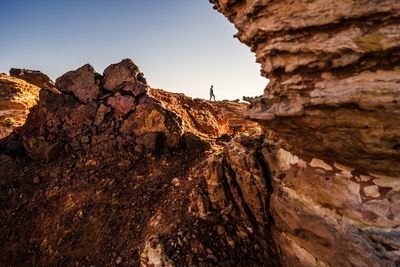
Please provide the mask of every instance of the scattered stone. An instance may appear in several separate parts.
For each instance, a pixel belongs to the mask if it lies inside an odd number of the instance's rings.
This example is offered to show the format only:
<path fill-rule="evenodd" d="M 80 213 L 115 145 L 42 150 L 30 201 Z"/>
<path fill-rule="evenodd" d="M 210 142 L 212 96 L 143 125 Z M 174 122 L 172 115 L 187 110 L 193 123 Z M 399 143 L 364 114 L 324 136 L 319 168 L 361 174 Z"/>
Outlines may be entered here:
<path fill-rule="evenodd" d="M 145 94 L 147 92 L 148 88 L 149 87 L 145 84 L 138 82 L 125 82 L 122 88 L 122 91 L 129 94 L 133 95 L 134 97 L 138 97 Z"/>
<path fill-rule="evenodd" d="M 123 161 L 119 161 L 116 166 L 117 166 L 118 169 L 123 170 L 128 170 L 131 166 L 131 162 L 128 160 L 121 160 Z"/>
<path fill-rule="evenodd" d="M 116 261 L 115 261 L 117 265 L 120 265 L 121 264 L 123 260 L 122 257 L 118 256 L 116 259 Z"/>

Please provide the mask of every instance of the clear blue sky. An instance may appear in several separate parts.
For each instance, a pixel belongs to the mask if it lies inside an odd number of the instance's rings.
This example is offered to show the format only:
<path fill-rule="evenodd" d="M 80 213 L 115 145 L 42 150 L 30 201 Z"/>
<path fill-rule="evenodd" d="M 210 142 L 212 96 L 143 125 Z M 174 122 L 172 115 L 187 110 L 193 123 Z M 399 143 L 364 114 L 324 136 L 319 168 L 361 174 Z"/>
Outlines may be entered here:
<path fill-rule="evenodd" d="M 249 48 L 232 37 L 236 32 L 235 28 L 205 0 L 70 0 L 66 1 L 52 0 L 19 1 L 15 0 L 0 0 L 0 72 L 7 72 L 12 67 L 38 69 L 46 73 L 53 79 L 70 70 L 75 69 L 87 63 L 92 64 L 98 72 L 102 73 L 105 67 L 112 63 L 118 62 L 124 58 L 131 58 L 141 69 L 151 86 L 177 92 L 182 92 L 189 96 L 207 98 L 210 85 L 214 84 L 217 99 L 233 99 L 240 98 L 244 95 L 249 96 L 261 95 L 267 83 L 267 79 L 260 77 L 260 66 L 255 63 L 255 57 Z"/>

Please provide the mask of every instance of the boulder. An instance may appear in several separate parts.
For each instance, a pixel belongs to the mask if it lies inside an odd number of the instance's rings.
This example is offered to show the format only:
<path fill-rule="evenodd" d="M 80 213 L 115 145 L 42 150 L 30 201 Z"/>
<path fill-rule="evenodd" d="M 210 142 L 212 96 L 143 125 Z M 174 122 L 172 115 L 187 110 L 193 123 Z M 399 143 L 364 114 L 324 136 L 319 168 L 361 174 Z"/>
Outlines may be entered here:
<path fill-rule="evenodd" d="M 52 80 L 46 75 L 40 71 L 36 70 L 20 69 L 16 68 L 12 68 L 9 73 L 11 74 L 9 75 L 23 80 L 40 88 L 50 88 L 54 87 L 54 84 Z"/>
<path fill-rule="evenodd" d="M 41 137 L 37 138 L 33 137 L 27 137 L 29 138 L 25 138 L 23 143 L 27 154 L 30 157 L 35 160 L 42 160 L 48 162 L 49 162 L 57 158 L 64 150 L 64 144 L 61 140 L 55 143 L 51 143 Z"/>
<path fill-rule="evenodd" d="M 94 69 L 91 65 L 87 64 L 76 70 L 68 72 L 56 80 L 55 86 L 62 92 L 71 92 L 77 99 L 83 103 L 87 103 L 97 99 L 100 89 L 100 82 Z"/>
<path fill-rule="evenodd" d="M 127 96 L 119 95 L 120 96 L 115 96 L 107 98 L 107 104 L 112 107 L 115 111 L 115 115 L 119 118 L 120 118 L 126 115 L 132 110 L 135 108 L 135 98 L 131 96 Z"/>
<path fill-rule="evenodd" d="M 128 94 L 130 94 L 136 97 L 146 94 L 148 87 L 147 85 L 140 82 L 125 82 L 122 88 L 122 91 Z"/>
<path fill-rule="evenodd" d="M 140 73 L 141 73 L 138 67 L 134 64 L 132 60 L 128 59 L 125 59 L 120 62 L 116 64 L 112 64 L 105 69 L 103 74 L 104 80 L 104 89 L 111 91 L 118 89 L 124 82 L 140 83 L 137 78 Z"/>

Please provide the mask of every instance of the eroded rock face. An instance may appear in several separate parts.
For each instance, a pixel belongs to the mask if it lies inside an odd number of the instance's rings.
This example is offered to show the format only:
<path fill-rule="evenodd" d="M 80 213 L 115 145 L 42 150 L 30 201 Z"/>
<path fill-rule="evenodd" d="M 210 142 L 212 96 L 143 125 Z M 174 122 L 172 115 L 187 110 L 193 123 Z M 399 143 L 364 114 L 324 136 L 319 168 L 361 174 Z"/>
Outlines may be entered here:
<path fill-rule="evenodd" d="M 264 150 L 265 157 L 274 174 L 273 184 L 274 190 L 271 198 L 270 211 L 274 220 L 273 235 L 280 247 L 284 263 L 288 266 L 396 266 L 400 263 L 399 250 L 399 233 L 398 225 L 400 221 L 399 212 L 399 178 L 373 175 L 333 162 L 328 162 L 315 158 L 303 159 L 280 148 L 272 152 Z"/>
<path fill-rule="evenodd" d="M 16 128 L 20 126 L 24 123 L 30 108 L 37 103 L 40 88 L 21 79 L 9 76 L 5 74 L 0 74 L 0 139 L 1 139 L 7 136 Z"/>
<path fill-rule="evenodd" d="M 282 256 L 282 263 L 287 266 L 399 266 L 399 238 L 397 201 L 399 197 L 400 157 L 399 142 L 400 98 L 400 52 L 399 24 L 400 3 L 394 0 L 376 1 L 256 1 L 215 0 L 210 2 L 236 26 L 239 40 L 251 47 L 262 67 L 262 74 L 271 80 L 262 97 L 251 100 L 252 104 L 247 116 L 261 123 L 266 131 L 272 130 L 280 145 L 272 141 L 262 149 L 272 180 L 273 191 L 269 209 L 274 222 L 273 236 Z"/>
<path fill-rule="evenodd" d="M 400 154 L 399 145 L 400 133 L 398 129 L 400 102 L 399 72 L 400 26 L 398 19 L 400 11 L 400 3 L 394 0 L 376 1 L 302 1 L 294 3 L 287 1 L 235 1 L 212 1 L 217 9 L 228 17 L 239 30 L 237 37 L 256 53 L 257 61 L 261 63 L 263 75 L 269 78 L 270 82 L 262 97 L 255 102 L 248 116 L 262 122 L 266 128 L 272 129 L 288 141 L 291 150 L 297 154 L 335 160 L 353 166 L 385 174 L 400 175 Z"/>
<path fill-rule="evenodd" d="M 83 103 L 87 103 L 96 99 L 99 93 L 100 87 L 100 82 L 97 78 L 96 72 L 92 66 L 87 64 L 74 71 L 70 71 L 57 79 L 55 85 L 60 91 L 65 92 L 69 92 L 73 93 L 76 98 Z"/>
<path fill-rule="evenodd" d="M 23 80 L 40 88 L 50 88 L 54 87 L 54 84 L 52 80 L 45 74 L 40 71 L 36 70 L 20 69 L 16 68 L 12 68 L 11 70 L 10 68 L 10 76 L 12 76 Z"/>

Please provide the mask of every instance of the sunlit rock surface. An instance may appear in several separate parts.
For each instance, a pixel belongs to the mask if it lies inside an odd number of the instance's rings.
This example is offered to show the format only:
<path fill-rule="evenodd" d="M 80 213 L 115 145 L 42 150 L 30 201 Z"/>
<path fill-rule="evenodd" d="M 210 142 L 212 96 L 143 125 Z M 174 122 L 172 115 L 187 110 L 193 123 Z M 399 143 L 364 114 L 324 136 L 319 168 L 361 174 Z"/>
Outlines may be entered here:
<path fill-rule="evenodd" d="M 18 78 L 12 77 L 5 74 L 0 74 L 0 139 L 9 135 L 13 129 L 20 126 L 24 123 L 30 108 L 36 104 L 38 97 L 40 88 L 24 81 Z"/>
<path fill-rule="evenodd" d="M 265 90 L 263 97 L 255 101 L 249 116 L 262 122 L 265 127 L 274 130 L 289 143 L 287 147 L 299 154 L 335 160 L 354 166 L 384 174 L 400 175 L 400 153 L 399 146 L 400 132 L 398 127 L 400 103 L 400 74 L 399 70 L 400 54 L 400 3 L 395 0 L 373 1 L 287 1 L 231 1 L 212 1 L 217 9 L 221 12 L 237 27 L 239 40 L 251 47 L 262 66 L 262 74 L 270 79 L 270 83 Z"/>
<path fill-rule="evenodd" d="M 282 263 L 286 266 L 396 266 L 400 264 L 399 228 L 400 156 L 400 2 L 394 0 L 374 1 L 282 1 L 254 0 L 246 1 L 211 1 L 216 9 L 225 15 L 238 29 L 237 38 L 251 48 L 262 67 L 261 74 L 271 80 L 262 97 L 253 100 L 248 116 L 262 124 L 264 130 L 274 132 L 264 153 L 272 179 L 273 190 L 269 209 L 274 222 L 273 237 L 280 251 Z"/>

